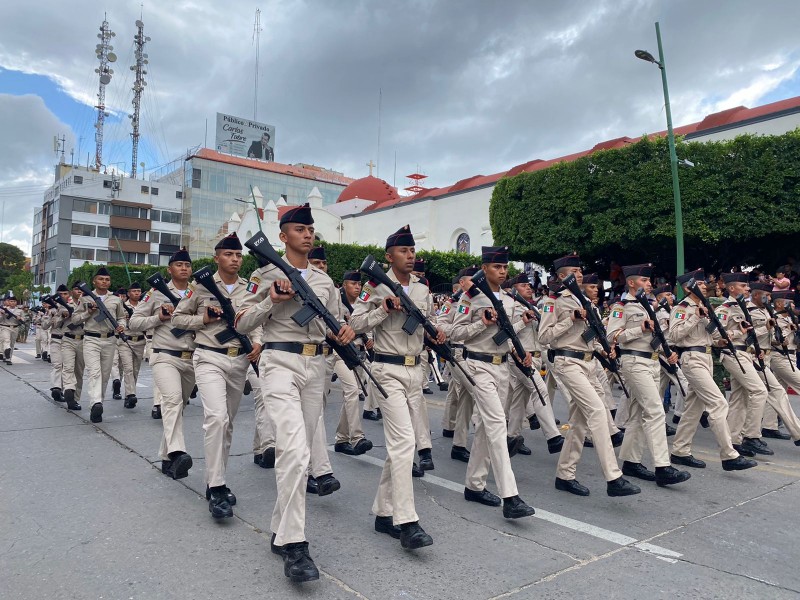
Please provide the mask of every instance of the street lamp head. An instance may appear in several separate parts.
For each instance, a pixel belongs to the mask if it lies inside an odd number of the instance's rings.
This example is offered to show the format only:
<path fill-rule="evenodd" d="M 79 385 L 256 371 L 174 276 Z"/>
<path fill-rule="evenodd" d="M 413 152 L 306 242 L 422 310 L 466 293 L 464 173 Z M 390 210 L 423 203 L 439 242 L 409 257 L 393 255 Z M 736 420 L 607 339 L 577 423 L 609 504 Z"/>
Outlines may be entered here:
<path fill-rule="evenodd" d="M 643 50 L 635 50 L 635 56 L 640 59 L 649 62 L 659 65 L 659 62 L 654 58 L 652 54 L 647 51 Z"/>

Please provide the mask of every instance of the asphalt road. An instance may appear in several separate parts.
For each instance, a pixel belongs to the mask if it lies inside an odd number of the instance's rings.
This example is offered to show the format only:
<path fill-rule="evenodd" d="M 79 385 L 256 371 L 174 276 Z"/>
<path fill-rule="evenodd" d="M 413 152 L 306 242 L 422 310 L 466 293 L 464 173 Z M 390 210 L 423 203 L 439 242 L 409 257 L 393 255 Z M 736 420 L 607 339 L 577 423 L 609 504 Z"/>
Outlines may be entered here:
<path fill-rule="evenodd" d="M 376 447 L 361 458 L 329 453 L 342 489 L 331 496 L 308 498 L 307 535 L 322 578 L 317 582 L 294 586 L 283 575 L 281 559 L 269 552 L 270 518 L 276 494 L 274 472 L 253 465 L 251 449 L 254 424 L 252 397 L 244 397 L 236 422 L 227 483 L 238 497 L 234 518 L 215 523 L 208 511 L 203 478 L 202 411 L 198 398 L 186 410 L 185 435 L 195 465 L 187 478 L 176 482 L 162 475 L 157 455 L 161 424 L 151 419 L 152 377 L 146 364 L 139 381 L 139 406 L 128 411 L 108 393 L 102 425 L 88 423 L 88 406 L 75 415 L 49 399 L 48 365 L 34 359 L 32 344 L 20 345 L 13 366 L 0 366 L 0 595 L 1 599 L 82 598 L 356 598 L 383 599 L 606 598 L 797 598 L 800 593 L 797 507 L 800 502 L 800 449 L 788 441 L 769 441 L 776 454 L 746 472 L 723 473 L 710 431 L 698 432 L 694 454 L 710 463 L 706 470 L 693 470 L 690 482 L 665 489 L 641 481 L 643 493 L 630 498 L 608 498 L 594 451 L 586 448 L 577 478 L 593 492 L 583 499 L 553 489 L 556 456 L 548 454 L 541 430 L 524 432 L 533 455 L 512 458 L 521 496 L 537 508 L 535 518 L 507 522 L 498 510 L 463 500 L 464 464 L 449 459 L 450 440 L 441 437 L 442 391 L 428 397 L 436 469 L 414 483 L 420 522 L 434 538 L 434 546 L 412 553 L 403 551 L 396 540 L 374 532 L 370 510 L 385 453 L 381 423 L 365 422 L 365 431 Z M 331 444 L 342 398 L 336 384 L 325 415 Z M 566 404 L 557 396 L 556 415 L 566 421 Z"/>

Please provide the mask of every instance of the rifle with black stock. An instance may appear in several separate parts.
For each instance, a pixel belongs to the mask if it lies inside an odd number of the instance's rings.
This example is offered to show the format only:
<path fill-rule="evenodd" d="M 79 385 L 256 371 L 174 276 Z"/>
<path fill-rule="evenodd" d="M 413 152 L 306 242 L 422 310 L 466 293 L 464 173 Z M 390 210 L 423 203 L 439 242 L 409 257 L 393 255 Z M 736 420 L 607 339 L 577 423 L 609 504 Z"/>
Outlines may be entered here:
<path fill-rule="evenodd" d="M 92 300 L 99 313 L 93 318 L 99 323 L 106 321 L 114 331 L 116 337 L 121 340 L 133 351 L 128 341 L 128 336 L 123 333 L 117 333 L 116 331 L 120 326 L 117 320 L 110 312 L 103 301 L 98 298 L 85 282 L 78 282 L 78 288 L 81 292 Z"/>
<path fill-rule="evenodd" d="M 539 311 L 534 305 L 526 300 L 517 290 L 512 288 L 510 295 L 512 299 L 513 299 L 520 304 L 527 310 L 532 312 L 537 321 L 541 321 L 541 316 Z M 543 405 L 546 405 L 542 394 L 534 380 L 534 387 L 537 393 L 537 394 Z M 515 363 L 520 370 L 525 373 L 521 364 L 515 357 Z"/>
<path fill-rule="evenodd" d="M 775 351 L 784 356 L 789 362 L 792 371 L 794 372 L 796 369 L 793 361 L 786 346 L 786 340 L 782 330 L 778 323 L 778 317 L 773 304 L 770 302 L 765 301 L 764 304 L 766 309 L 774 323 L 775 338 L 779 345 L 779 347 L 775 348 Z"/>
<path fill-rule="evenodd" d="M 736 303 L 742 311 L 746 322 L 748 326 L 747 331 L 746 343 L 753 347 L 760 371 L 764 374 L 764 380 L 767 391 L 771 391 L 770 385 L 766 373 L 766 365 L 762 356 L 763 351 L 759 343 L 748 307 L 743 294 L 736 296 Z"/>
<path fill-rule="evenodd" d="M 643 289 L 639 288 L 635 295 L 637 302 L 642 305 L 648 315 L 648 319 L 653 323 L 653 338 L 650 345 L 656 351 L 659 347 L 663 350 L 665 357 L 669 357 L 673 352 L 659 323 L 655 313 L 649 300 Z M 678 363 L 674 364 L 665 363 L 665 367 L 668 373 L 675 375 L 681 367 Z M 681 393 L 685 398 L 686 394 L 681 383 L 680 378 L 676 378 Z"/>
<path fill-rule="evenodd" d="M 176 308 L 181 298 L 174 295 L 169 288 L 162 274 L 157 272 L 148 278 L 147 281 L 151 286 L 167 298 L 168 301 Z M 174 337 L 179 338 L 189 332 L 189 330 L 174 328 L 170 332 Z"/>
<path fill-rule="evenodd" d="M 72 316 L 75 308 L 71 306 L 60 296 L 61 295 L 57 293 L 50 296 L 50 297 L 54 303 L 59 305 L 63 308 L 68 312 L 68 319 Z M 69 329 L 73 330 L 81 326 L 73 323 L 68 323 L 67 326 Z"/>
<path fill-rule="evenodd" d="M 214 274 L 210 267 L 208 266 L 200 269 L 193 273 L 193 277 L 197 283 L 201 285 L 216 298 L 220 305 L 222 312 L 221 318 L 225 321 L 226 329 L 216 334 L 215 337 L 220 344 L 226 344 L 235 339 L 239 341 L 246 354 L 250 354 L 253 350 L 253 346 L 247 335 L 239 333 L 234 326 L 236 316 L 230 298 L 226 297 L 221 291 L 214 280 Z M 258 361 L 249 362 L 257 376 L 259 376 Z"/>
<path fill-rule="evenodd" d="M 612 349 L 607 339 L 607 334 L 604 326 L 594 306 L 581 291 L 574 274 L 570 274 L 561 282 L 564 286 L 578 301 L 586 313 L 586 321 L 589 328 L 580 336 L 587 344 L 596 338 L 606 355 L 606 357 L 595 351 L 595 355 L 604 367 L 610 371 L 621 387 L 626 397 L 630 399 L 630 395 L 619 372 L 619 364 L 617 360 L 610 358 Z"/>
<path fill-rule="evenodd" d="M 299 270 L 289 264 L 276 252 L 263 232 L 258 232 L 244 244 L 257 258 L 275 266 L 282 272 L 290 282 L 293 290 L 301 299 L 303 306 L 292 315 L 292 319 L 299 327 L 304 327 L 315 317 L 321 318 L 327 328 L 332 332 L 334 336 L 338 336 L 341 329 L 339 321 L 320 300 L 305 280 Z M 352 342 L 345 345 L 339 343 L 330 337 L 326 337 L 326 341 L 339 356 L 352 372 L 360 366 L 384 398 L 388 397 L 387 392 L 374 377 L 357 348 Z M 367 393 L 362 379 L 355 374 L 363 393 Z"/>
<path fill-rule="evenodd" d="M 475 381 L 456 360 L 452 347 L 446 342 L 439 344 L 434 341 L 438 334 L 438 330 L 407 295 L 400 284 L 391 280 L 378 262 L 372 255 L 368 255 L 360 267 L 360 271 L 366 274 L 370 280 L 388 287 L 396 297 L 400 300 L 402 308 L 407 317 L 402 328 L 406 334 L 412 335 L 421 324 L 427 336 L 423 336 L 423 343 L 449 364 L 459 369 L 471 385 L 475 386 Z"/>
<path fill-rule="evenodd" d="M 19 318 L 10 311 L 7 307 L 0 305 L 0 309 L 2 309 L 4 313 L 6 313 L 7 317 L 12 318 L 16 320 L 18 324 L 22 324 Z"/>
<path fill-rule="evenodd" d="M 707 314 L 706 316 L 711 321 L 706 327 L 706 331 L 711 334 L 716 329 L 726 344 L 726 348 L 731 354 L 737 363 L 743 373 L 746 373 L 736 353 L 732 340 L 717 316 L 707 297 L 703 294 L 694 278 L 691 278 L 686 285 L 687 289 L 700 300 Z"/>
<path fill-rule="evenodd" d="M 490 287 L 483 270 L 479 270 L 471 279 L 474 286 L 488 298 L 497 316 L 498 331 L 492 338 L 495 344 L 501 345 L 510 340 L 517 356 L 515 362 L 520 371 L 533 383 L 543 407 L 547 405 L 544 398 L 539 390 L 533 375 L 533 368 L 525 366 L 522 362 L 526 358 L 527 352 L 518 337 L 500 299 L 496 297 Z"/>

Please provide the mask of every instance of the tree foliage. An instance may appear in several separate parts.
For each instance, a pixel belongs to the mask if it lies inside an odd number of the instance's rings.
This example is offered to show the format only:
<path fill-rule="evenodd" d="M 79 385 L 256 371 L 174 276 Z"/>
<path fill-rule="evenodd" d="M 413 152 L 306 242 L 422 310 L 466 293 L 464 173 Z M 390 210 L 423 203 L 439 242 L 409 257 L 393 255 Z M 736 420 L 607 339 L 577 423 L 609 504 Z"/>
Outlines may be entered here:
<path fill-rule="evenodd" d="M 24 254 L 16 245 L 5 243 L 0 243 L 0 290 L 4 290 L 10 287 L 7 280 L 10 276 L 23 272 L 26 259 Z"/>
<path fill-rule="evenodd" d="M 490 207 L 490 222 L 496 243 L 511 246 L 513 258 L 545 264 L 576 249 L 587 263 L 616 261 L 624 265 L 652 261 L 668 272 L 675 273 L 675 215 L 667 138 L 646 138 L 625 148 L 599 151 L 569 163 L 561 163 L 543 170 L 500 180 L 494 190 Z M 797 254 L 800 240 L 800 129 L 778 136 L 742 136 L 730 141 L 706 142 L 676 142 L 678 156 L 693 161 L 695 168 L 680 168 L 686 267 L 725 270 L 736 265 L 763 265 L 771 270 Z"/>

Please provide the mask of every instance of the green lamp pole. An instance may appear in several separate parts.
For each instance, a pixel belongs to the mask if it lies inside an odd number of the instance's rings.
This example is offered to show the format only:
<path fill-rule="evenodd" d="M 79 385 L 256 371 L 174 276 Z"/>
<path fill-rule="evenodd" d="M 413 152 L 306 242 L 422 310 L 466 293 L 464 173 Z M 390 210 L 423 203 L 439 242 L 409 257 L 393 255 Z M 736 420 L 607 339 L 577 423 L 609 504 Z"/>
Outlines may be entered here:
<path fill-rule="evenodd" d="M 666 114 L 668 134 L 668 139 L 675 211 L 677 275 L 685 273 L 684 252 L 684 242 L 682 208 L 678 171 L 678 161 L 676 152 L 668 88 L 666 69 L 661 37 L 659 23 L 655 22 L 655 26 L 658 46 L 659 60 L 655 59 L 649 52 L 642 50 L 635 50 L 635 57 L 657 65 L 661 72 Z"/>

